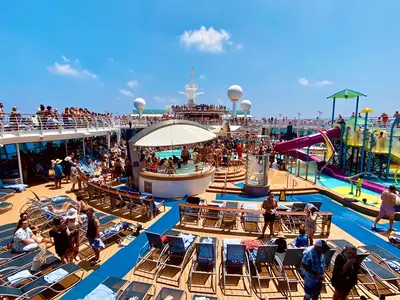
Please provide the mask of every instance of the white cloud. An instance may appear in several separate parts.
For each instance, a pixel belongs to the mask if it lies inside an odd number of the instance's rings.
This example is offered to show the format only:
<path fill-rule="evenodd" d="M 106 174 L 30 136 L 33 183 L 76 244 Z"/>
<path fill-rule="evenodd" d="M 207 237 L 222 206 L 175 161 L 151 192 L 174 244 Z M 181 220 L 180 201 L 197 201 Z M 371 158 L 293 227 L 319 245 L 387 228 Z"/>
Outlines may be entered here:
<path fill-rule="evenodd" d="M 299 78 L 298 80 L 299 84 L 303 85 L 304 86 L 320 86 L 333 85 L 334 83 L 330 81 L 326 80 L 318 81 L 314 83 L 310 83 L 306 78 Z"/>
<path fill-rule="evenodd" d="M 69 59 L 63 55 L 61 57 L 64 62 L 70 62 L 70 59 Z"/>
<path fill-rule="evenodd" d="M 321 80 L 323 81 L 319 81 L 314 84 L 318 86 L 332 85 L 334 84 L 333 82 L 326 80 Z"/>
<path fill-rule="evenodd" d="M 129 97 L 133 97 L 134 95 L 131 91 L 124 89 L 120 89 L 119 92 L 123 95 Z"/>
<path fill-rule="evenodd" d="M 153 99 L 154 100 L 161 103 L 167 103 L 165 102 L 173 103 L 177 102 L 177 99 L 173 98 L 167 98 L 159 96 L 154 96 Z"/>
<path fill-rule="evenodd" d="M 299 84 L 306 86 L 309 84 L 308 80 L 305 78 L 299 78 L 298 80 Z"/>
<path fill-rule="evenodd" d="M 198 77 L 201 79 L 206 79 L 206 76 L 202 74 Z"/>
<path fill-rule="evenodd" d="M 54 74 L 62 76 L 68 76 L 80 78 L 89 78 L 98 79 L 97 75 L 90 71 L 85 69 L 81 70 L 74 68 L 69 64 L 60 64 L 56 62 L 51 66 L 47 67 L 48 71 L 49 71 Z"/>
<path fill-rule="evenodd" d="M 219 53 L 225 51 L 225 46 L 228 45 L 234 49 L 238 47 L 242 49 L 242 44 L 236 44 L 231 40 L 231 36 L 228 32 L 223 29 L 218 31 L 211 27 L 207 29 L 205 26 L 201 26 L 199 30 L 185 30 L 183 34 L 180 35 L 180 40 L 188 49 L 193 47 L 200 51 L 204 52 L 208 52 Z"/>
<path fill-rule="evenodd" d="M 127 84 L 130 88 L 134 88 L 138 86 L 139 84 L 140 83 L 136 80 L 131 80 L 127 82 Z"/>

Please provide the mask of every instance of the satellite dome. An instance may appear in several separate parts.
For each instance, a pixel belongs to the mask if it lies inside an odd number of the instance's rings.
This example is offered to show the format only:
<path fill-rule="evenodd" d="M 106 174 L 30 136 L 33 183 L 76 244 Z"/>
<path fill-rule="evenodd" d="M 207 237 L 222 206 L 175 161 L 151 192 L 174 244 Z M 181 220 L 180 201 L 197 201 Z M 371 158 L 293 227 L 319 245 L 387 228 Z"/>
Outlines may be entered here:
<path fill-rule="evenodd" d="M 140 111 L 145 109 L 146 105 L 146 101 L 142 98 L 136 98 L 134 101 L 134 107 L 138 110 Z"/>
<path fill-rule="evenodd" d="M 251 108 L 252 103 L 251 102 L 250 100 L 243 100 L 240 104 L 241 109 L 245 112 L 248 112 Z"/>
<path fill-rule="evenodd" d="M 236 102 L 237 101 L 242 97 L 243 93 L 243 92 L 242 88 L 238 85 L 234 85 L 230 86 L 227 93 L 229 98 L 232 102 Z"/>

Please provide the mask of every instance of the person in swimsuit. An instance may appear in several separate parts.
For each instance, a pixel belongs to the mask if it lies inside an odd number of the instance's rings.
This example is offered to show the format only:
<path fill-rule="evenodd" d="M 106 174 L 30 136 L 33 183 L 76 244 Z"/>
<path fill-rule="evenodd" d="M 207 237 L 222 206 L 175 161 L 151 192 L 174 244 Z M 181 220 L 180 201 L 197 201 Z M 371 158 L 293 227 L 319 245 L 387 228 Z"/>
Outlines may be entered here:
<path fill-rule="evenodd" d="M 88 223 L 86 236 L 90 244 L 95 255 L 90 264 L 92 266 L 96 265 L 96 264 L 100 263 L 100 251 L 105 248 L 104 244 L 101 240 L 99 235 L 100 233 L 100 223 L 96 216 L 95 217 L 94 209 L 90 207 L 87 211 Z"/>
<path fill-rule="evenodd" d="M 384 217 L 387 216 L 389 219 L 389 225 L 390 223 L 389 231 L 393 231 L 393 224 L 394 220 L 395 210 L 394 206 L 400 203 L 400 198 L 396 194 L 396 187 L 393 185 L 391 185 L 388 190 L 384 191 L 381 195 L 381 199 L 382 201 L 379 214 L 376 218 L 373 225 L 372 230 L 376 230 L 376 226 L 379 221 Z"/>
<path fill-rule="evenodd" d="M 80 219 L 75 208 L 72 208 L 68 210 L 66 218 L 66 225 L 70 233 L 69 238 L 71 257 L 77 262 L 81 261 L 80 260 L 79 255 L 78 257 L 79 249 L 80 237 L 79 232 L 80 232 L 79 228 L 83 223 Z"/>
<path fill-rule="evenodd" d="M 264 238 L 267 226 L 269 226 L 270 233 L 270 237 L 272 237 L 274 233 L 275 212 L 275 210 L 277 206 L 277 201 L 275 200 L 273 192 L 269 191 L 268 196 L 263 202 L 261 206 L 261 210 L 263 211 L 264 220 L 264 224 L 262 232 L 262 234 L 259 238 L 261 239 Z"/>

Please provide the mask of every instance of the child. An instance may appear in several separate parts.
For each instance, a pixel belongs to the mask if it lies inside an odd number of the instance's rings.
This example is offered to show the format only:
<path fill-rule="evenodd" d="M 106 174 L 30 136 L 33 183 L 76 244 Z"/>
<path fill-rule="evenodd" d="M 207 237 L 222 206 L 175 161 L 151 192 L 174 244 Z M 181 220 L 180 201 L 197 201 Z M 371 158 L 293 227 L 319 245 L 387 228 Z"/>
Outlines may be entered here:
<path fill-rule="evenodd" d="M 199 172 L 200 170 L 197 164 L 195 167 L 195 171 L 194 169 L 195 172 Z"/>
<path fill-rule="evenodd" d="M 361 175 L 363 174 L 359 175 L 356 183 L 356 191 L 355 195 L 356 197 L 361 196 L 361 190 L 363 182 L 363 175 Z"/>
<path fill-rule="evenodd" d="M 309 246 L 309 243 L 308 238 L 309 237 L 305 236 L 306 232 L 304 228 L 300 228 L 299 232 L 299 236 L 297 236 L 293 243 L 296 248 L 304 248 Z"/>
<path fill-rule="evenodd" d="M 318 215 L 318 209 L 313 205 L 309 204 L 306 206 L 306 210 L 305 227 L 307 235 L 310 245 L 313 245 L 313 239 L 316 229 L 316 222 Z"/>

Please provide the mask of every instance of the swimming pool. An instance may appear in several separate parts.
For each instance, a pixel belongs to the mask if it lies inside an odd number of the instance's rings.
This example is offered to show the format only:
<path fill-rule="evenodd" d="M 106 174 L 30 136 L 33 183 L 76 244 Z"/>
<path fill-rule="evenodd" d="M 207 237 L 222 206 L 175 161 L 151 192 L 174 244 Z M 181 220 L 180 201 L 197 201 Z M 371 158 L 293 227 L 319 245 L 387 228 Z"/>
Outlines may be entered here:
<path fill-rule="evenodd" d="M 189 161 L 185 166 L 182 162 L 180 170 L 177 165 L 175 165 L 177 174 L 189 174 L 196 173 L 195 168 L 196 164 L 195 164 L 191 161 Z M 173 155 L 177 156 L 179 159 L 181 156 L 182 150 L 180 149 L 172 149 L 174 150 L 169 150 L 156 152 L 156 156 L 161 159 L 167 159 L 171 157 L 173 157 Z M 209 170 L 210 168 L 205 166 L 201 163 L 197 164 L 200 170 L 200 172 Z M 192 155 L 192 150 L 189 150 L 190 155 Z"/>
<path fill-rule="evenodd" d="M 169 150 L 156 152 L 156 156 L 160 158 L 161 159 L 167 159 L 171 157 L 173 157 L 173 155 L 177 156 L 179 158 L 181 157 L 182 151 L 181 149 L 172 149 L 174 150 Z M 189 150 L 189 153 L 192 154 L 192 150 Z"/>

